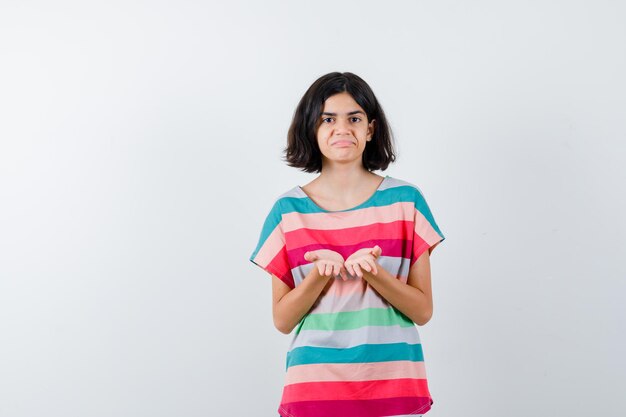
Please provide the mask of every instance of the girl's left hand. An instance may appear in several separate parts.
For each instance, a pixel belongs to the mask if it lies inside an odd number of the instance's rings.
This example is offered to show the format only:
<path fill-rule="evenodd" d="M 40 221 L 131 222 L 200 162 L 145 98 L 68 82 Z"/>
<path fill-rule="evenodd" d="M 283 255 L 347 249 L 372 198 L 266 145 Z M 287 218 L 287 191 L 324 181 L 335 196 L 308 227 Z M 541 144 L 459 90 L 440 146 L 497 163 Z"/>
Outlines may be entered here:
<path fill-rule="evenodd" d="M 355 275 L 362 279 L 363 273 L 361 269 L 362 268 L 371 273 L 377 275 L 376 259 L 381 255 L 382 249 L 377 245 L 372 248 L 366 248 L 360 249 L 348 257 L 344 263 L 344 266 L 351 275 Z"/>

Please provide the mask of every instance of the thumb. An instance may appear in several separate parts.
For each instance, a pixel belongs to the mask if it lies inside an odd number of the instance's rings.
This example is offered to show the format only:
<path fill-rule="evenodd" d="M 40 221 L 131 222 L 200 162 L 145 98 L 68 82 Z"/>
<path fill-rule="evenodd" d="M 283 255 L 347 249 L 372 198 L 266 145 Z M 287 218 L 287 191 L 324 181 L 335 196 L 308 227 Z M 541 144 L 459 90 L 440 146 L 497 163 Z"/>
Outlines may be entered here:
<path fill-rule="evenodd" d="M 379 256 L 380 256 L 382 252 L 382 248 L 381 250 L 380 246 L 377 245 L 373 248 L 372 253 L 373 254 L 378 257 Z"/>

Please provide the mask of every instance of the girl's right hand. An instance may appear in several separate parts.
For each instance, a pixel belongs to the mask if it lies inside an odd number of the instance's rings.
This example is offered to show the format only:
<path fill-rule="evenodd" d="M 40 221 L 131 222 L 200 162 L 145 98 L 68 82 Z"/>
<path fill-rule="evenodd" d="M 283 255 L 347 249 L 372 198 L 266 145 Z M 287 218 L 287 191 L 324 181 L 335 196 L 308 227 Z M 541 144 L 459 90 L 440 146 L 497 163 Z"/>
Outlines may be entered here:
<path fill-rule="evenodd" d="M 340 254 L 334 251 L 326 249 L 321 249 L 313 251 L 309 251 L 304 254 L 304 259 L 310 262 L 314 262 L 322 276 L 340 276 L 344 281 L 348 279 L 348 275 L 344 266 L 344 259 Z"/>

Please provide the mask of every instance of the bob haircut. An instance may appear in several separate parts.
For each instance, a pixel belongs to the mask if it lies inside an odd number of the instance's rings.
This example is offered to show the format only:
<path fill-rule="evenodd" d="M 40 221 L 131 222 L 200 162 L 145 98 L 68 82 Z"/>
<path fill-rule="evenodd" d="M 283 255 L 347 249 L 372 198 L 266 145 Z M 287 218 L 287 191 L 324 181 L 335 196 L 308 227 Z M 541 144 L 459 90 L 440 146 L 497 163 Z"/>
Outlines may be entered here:
<path fill-rule="evenodd" d="M 367 143 L 362 156 L 362 161 L 364 168 L 370 171 L 387 169 L 388 165 L 396 159 L 394 150 L 392 133 L 382 108 L 368 84 L 358 76 L 349 72 L 331 72 L 317 79 L 309 88 L 301 99 L 296 109 L 288 131 L 287 146 L 283 151 L 285 155 L 284 159 L 288 166 L 299 168 L 306 172 L 322 172 L 322 155 L 317 142 L 317 130 L 321 123 L 321 115 L 326 99 L 336 94 L 344 92 L 349 93 L 361 108 L 365 111 L 368 123 L 375 118 L 374 131 L 371 140 Z"/>

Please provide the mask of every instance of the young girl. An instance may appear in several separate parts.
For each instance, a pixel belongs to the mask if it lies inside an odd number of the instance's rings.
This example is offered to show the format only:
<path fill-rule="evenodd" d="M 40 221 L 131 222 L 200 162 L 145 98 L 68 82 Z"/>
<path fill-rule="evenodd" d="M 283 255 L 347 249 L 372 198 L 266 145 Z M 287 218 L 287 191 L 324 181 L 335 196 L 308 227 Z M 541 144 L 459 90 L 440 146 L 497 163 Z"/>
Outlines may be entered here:
<path fill-rule="evenodd" d="M 420 189 L 411 183 L 388 176 L 376 175 L 373 171 L 384 170 L 395 160 L 391 132 L 380 104 L 366 82 L 352 73 L 332 72 L 314 82 L 301 99 L 289 130 L 286 157 L 287 165 L 320 175 L 304 187 L 296 186 L 278 197 L 264 223 L 257 246 L 250 257 L 251 261 L 272 275 L 273 320 L 277 329 L 286 334 L 295 331 L 286 361 L 287 372 L 279 412 L 282 417 L 370 417 L 419 415 L 427 412 L 433 403 L 427 384 L 423 353 L 417 327 L 428 323 L 433 313 L 429 256 L 437 245 L 445 238 L 436 223 Z"/>

